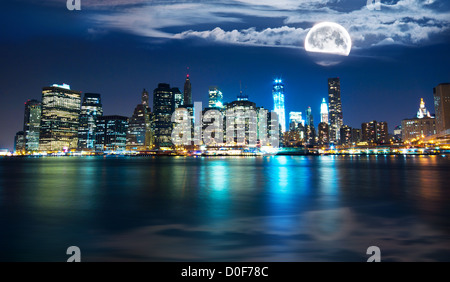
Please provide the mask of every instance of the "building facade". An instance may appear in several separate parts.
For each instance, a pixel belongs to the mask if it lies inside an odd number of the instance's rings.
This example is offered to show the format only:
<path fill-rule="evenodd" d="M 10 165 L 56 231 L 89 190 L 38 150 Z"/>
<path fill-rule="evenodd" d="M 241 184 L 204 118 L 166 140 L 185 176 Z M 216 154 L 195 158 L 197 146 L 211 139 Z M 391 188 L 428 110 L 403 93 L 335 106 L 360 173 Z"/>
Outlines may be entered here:
<path fill-rule="evenodd" d="M 103 111 L 101 99 L 101 95 L 96 93 L 85 93 L 81 107 L 80 120 L 78 132 L 78 148 L 82 150 L 95 150 L 95 143 L 97 123 L 98 117 L 103 116 Z"/>
<path fill-rule="evenodd" d="M 153 93 L 154 118 L 155 138 L 155 144 L 160 147 L 168 147 L 172 146 L 171 137 L 173 127 L 171 119 L 173 114 L 175 110 L 175 105 L 173 93 L 171 88 L 169 84 L 164 83 L 160 83 Z M 185 93 L 185 102 L 186 100 L 186 91 Z"/>
<path fill-rule="evenodd" d="M 59 85 L 55 84 L 49 87 L 44 87 L 42 93 L 42 109 L 40 130 L 39 149 L 41 151 L 63 151 L 76 149 L 78 145 L 78 133 L 80 112 L 81 100 L 81 92 L 72 90 L 68 84 Z"/>
<path fill-rule="evenodd" d="M 191 87 L 190 76 L 191 75 L 187 74 L 184 86 L 184 101 L 183 105 L 187 106 L 193 104 L 192 99 L 192 92 Z"/>
<path fill-rule="evenodd" d="M 128 123 L 128 118 L 123 116 L 113 115 L 111 116 L 102 116 L 98 118 L 96 134 L 96 138 L 95 147 L 96 151 L 102 152 L 109 151 L 122 151 L 126 150 L 126 142 Z"/>
<path fill-rule="evenodd" d="M 223 106 L 223 95 L 219 88 L 215 86 L 209 88 L 208 97 L 209 95 L 209 100 L 208 104 L 209 108 L 222 108 Z"/>
<path fill-rule="evenodd" d="M 436 120 L 436 132 L 441 133 L 449 129 L 450 129 L 450 83 L 442 83 L 437 86 L 433 89 Z"/>
<path fill-rule="evenodd" d="M 328 78 L 328 91 L 329 113 L 330 137 L 330 143 L 337 144 L 340 139 L 340 129 L 343 125 L 343 118 L 341 98 L 340 79 L 338 78 Z"/>
<path fill-rule="evenodd" d="M 40 126 L 41 120 L 41 112 L 42 108 L 41 106 L 41 102 L 36 100 L 29 100 L 25 103 L 24 122 L 23 128 L 24 136 L 24 140 L 25 144 L 24 150 L 28 152 L 38 151 L 39 149 Z"/>
<path fill-rule="evenodd" d="M 274 101 L 274 112 L 278 115 L 278 119 L 281 126 L 281 130 L 283 133 L 286 132 L 286 127 L 285 106 L 285 100 L 284 89 L 284 85 L 281 79 L 275 79 L 273 86 L 272 93 Z"/>

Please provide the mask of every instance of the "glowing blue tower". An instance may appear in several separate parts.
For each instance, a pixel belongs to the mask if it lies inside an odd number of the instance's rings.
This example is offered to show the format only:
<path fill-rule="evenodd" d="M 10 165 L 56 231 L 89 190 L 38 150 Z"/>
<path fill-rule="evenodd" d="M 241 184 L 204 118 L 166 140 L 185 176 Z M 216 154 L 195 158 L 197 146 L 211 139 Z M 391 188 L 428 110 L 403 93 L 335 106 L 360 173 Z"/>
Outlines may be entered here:
<path fill-rule="evenodd" d="M 284 85 L 281 79 L 275 79 L 272 92 L 274 100 L 274 112 L 277 113 L 281 127 L 282 132 L 286 132 L 285 112 L 284 93 Z"/>

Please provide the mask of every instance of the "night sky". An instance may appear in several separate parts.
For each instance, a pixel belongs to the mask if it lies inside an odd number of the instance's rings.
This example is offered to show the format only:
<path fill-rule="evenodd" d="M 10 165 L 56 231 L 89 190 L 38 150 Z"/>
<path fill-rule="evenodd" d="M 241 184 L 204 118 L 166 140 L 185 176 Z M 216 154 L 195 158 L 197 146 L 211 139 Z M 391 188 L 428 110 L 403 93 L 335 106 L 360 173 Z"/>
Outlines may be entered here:
<path fill-rule="evenodd" d="M 319 112 L 321 99 L 327 96 L 327 77 L 340 77 L 344 124 L 360 128 L 362 122 L 374 120 L 388 122 L 390 132 L 405 118 L 413 117 L 418 109 L 420 98 L 424 98 L 427 108 L 433 113 L 433 87 L 440 83 L 450 82 L 450 2 L 445 0 L 419 0 L 381 1 L 380 10 L 368 10 L 365 0 L 233 0 L 184 1 L 130 0 L 81 0 L 81 11 L 68 11 L 65 0 L 2 1 L 0 10 L 0 148 L 12 149 L 15 132 L 22 130 L 24 103 L 27 99 L 41 99 L 41 88 L 56 83 L 69 83 L 74 91 L 101 93 L 105 116 L 114 114 L 130 116 L 139 102 L 143 87 L 152 92 L 158 83 L 165 82 L 182 90 L 188 66 L 192 85 L 193 101 L 202 101 L 206 106 L 209 86 L 218 86 L 224 94 L 224 102 L 236 100 L 241 80 L 244 92 L 258 105 L 273 110 L 272 85 L 273 79 L 281 77 L 285 84 L 286 119 L 290 111 L 301 111 L 304 115 L 307 107 L 312 106 L 315 124 L 320 122 Z M 314 24 L 323 21 L 335 22 L 346 28 L 354 43 L 349 57 L 340 57 L 341 63 L 331 66 L 318 65 L 316 58 L 304 50 L 304 37 Z"/>

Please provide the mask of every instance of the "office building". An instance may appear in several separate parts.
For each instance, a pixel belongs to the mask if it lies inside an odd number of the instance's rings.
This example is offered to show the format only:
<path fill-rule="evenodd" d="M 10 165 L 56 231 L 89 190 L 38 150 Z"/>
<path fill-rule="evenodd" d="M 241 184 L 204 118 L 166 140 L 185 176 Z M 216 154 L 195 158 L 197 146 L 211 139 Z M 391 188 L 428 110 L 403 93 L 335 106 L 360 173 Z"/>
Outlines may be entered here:
<path fill-rule="evenodd" d="M 320 109 L 321 122 L 327 123 L 328 125 L 329 121 L 329 118 L 328 105 L 325 99 L 326 98 L 323 98 Z"/>
<path fill-rule="evenodd" d="M 168 147 L 172 146 L 171 135 L 173 127 L 171 119 L 172 114 L 175 110 L 175 104 L 172 90 L 169 84 L 164 83 L 160 83 L 153 93 L 154 118 L 155 136 L 155 142 L 157 146 L 162 147 Z M 186 98 L 186 91 L 185 93 L 185 100 Z"/>
<path fill-rule="evenodd" d="M 352 129 L 351 127 L 347 125 L 343 125 L 340 130 L 340 144 L 346 146 L 352 145 L 353 143 L 352 133 Z"/>
<path fill-rule="evenodd" d="M 273 95 L 274 103 L 274 112 L 278 115 L 278 119 L 281 126 L 281 129 L 282 133 L 286 132 L 285 108 L 285 106 L 284 85 L 281 79 L 275 79 L 273 86 L 272 95 Z"/>
<path fill-rule="evenodd" d="M 42 108 L 40 132 L 39 145 L 39 151 L 64 151 L 76 149 L 78 145 L 78 134 L 81 100 L 81 92 L 77 91 L 71 90 L 69 85 L 66 84 L 60 85 L 55 84 L 49 87 L 44 87 L 42 93 Z"/>
<path fill-rule="evenodd" d="M 103 116 L 103 110 L 102 106 L 101 95 L 96 93 L 85 93 L 81 107 L 80 121 L 78 131 L 78 148 L 82 150 L 95 150 L 95 140 L 96 136 L 97 121 L 98 117 Z"/>
<path fill-rule="evenodd" d="M 123 116 L 113 115 L 111 116 L 102 116 L 98 117 L 96 134 L 96 138 L 95 147 L 96 151 L 122 151 L 126 150 L 126 142 L 128 123 L 128 118 Z"/>
<path fill-rule="evenodd" d="M 16 133 L 14 141 L 14 153 L 19 154 L 23 154 L 25 151 L 25 145 L 24 132 L 22 131 L 20 131 Z"/>
<path fill-rule="evenodd" d="M 191 75 L 187 74 L 184 86 L 184 98 L 183 105 L 188 106 L 193 104 L 192 99 L 192 94 L 191 87 L 190 76 Z"/>
<path fill-rule="evenodd" d="M 328 92 L 329 108 L 330 142 L 334 144 L 338 143 L 340 139 L 340 129 L 343 125 L 343 117 L 341 100 L 340 79 L 338 78 L 328 78 Z"/>
<path fill-rule="evenodd" d="M 181 93 L 180 89 L 177 87 L 173 88 L 172 87 L 172 91 L 174 98 L 174 105 L 175 109 L 181 107 L 184 103 L 184 97 L 183 93 Z"/>
<path fill-rule="evenodd" d="M 434 99 L 435 112 L 436 124 L 436 132 L 441 133 L 449 129 L 450 129 L 450 83 L 442 83 L 437 86 L 433 89 Z"/>
<path fill-rule="evenodd" d="M 376 144 L 381 145 L 389 143 L 388 128 L 387 122 L 378 122 L 374 120 L 370 122 L 362 123 L 361 128 L 361 141 L 366 142 L 370 145 L 374 145 Z"/>
<path fill-rule="evenodd" d="M 24 136 L 24 150 L 28 152 L 39 151 L 40 122 L 41 124 L 41 102 L 34 100 L 29 100 L 25 103 L 24 122 L 23 128 Z"/>
<path fill-rule="evenodd" d="M 328 146 L 329 144 L 329 127 L 328 123 L 322 122 L 318 124 L 318 144 L 322 146 Z"/>
<path fill-rule="evenodd" d="M 209 108 L 222 108 L 223 106 L 223 95 L 219 88 L 214 86 L 209 88 L 209 102 L 208 104 Z"/>
<path fill-rule="evenodd" d="M 133 150 L 142 151 L 150 149 L 151 142 L 152 136 L 150 118 L 149 108 L 142 104 L 136 106 L 133 114 L 129 120 L 128 125 L 126 140 L 126 146 L 127 150 Z"/>

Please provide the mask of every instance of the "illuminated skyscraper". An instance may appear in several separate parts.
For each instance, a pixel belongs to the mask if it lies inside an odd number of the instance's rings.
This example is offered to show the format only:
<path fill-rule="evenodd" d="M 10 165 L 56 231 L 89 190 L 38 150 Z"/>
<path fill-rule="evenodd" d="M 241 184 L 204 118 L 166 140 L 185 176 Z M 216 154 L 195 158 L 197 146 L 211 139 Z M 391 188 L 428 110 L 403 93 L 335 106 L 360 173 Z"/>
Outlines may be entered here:
<path fill-rule="evenodd" d="M 181 93 L 180 89 L 176 87 L 172 88 L 172 90 L 174 98 L 174 105 L 175 109 L 178 108 L 184 104 L 184 97 L 183 93 Z"/>
<path fill-rule="evenodd" d="M 315 140 L 316 134 L 314 123 L 313 116 L 312 112 L 311 107 L 308 107 L 306 112 L 307 118 L 305 129 L 305 144 L 308 145 L 313 145 L 315 144 Z"/>
<path fill-rule="evenodd" d="M 61 151 L 65 150 L 76 149 L 78 144 L 78 134 L 81 99 L 81 92 L 71 90 L 69 85 L 66 84 L 60 85 L 55 84 L 49 87 L 44 87 L 42 93 L 42 108 L 40 134 L 39 146 L 39 150 L 44 151 Z"/>
<path fill-rule="evenodd" d="M 191 87 L 190 76 L 191 75 L 187 74 L 184 86 L 184 105 L 192 105 L 192 96 Z"/>
<path fill-rule="evenodd" d="M 209 108 L 222 108 L 223 106 L 223 95 L 219 88 L 217 87 L 210 87 L 209 90 Z"/>
<path fill-rule="evenodd" d="M 124 151 L 126 148 L 126 141 L 128 122 L 128 117 L 113 115 L 115 116 L 102 116 L 98 118 L 96 134 L 96 141 L 95 145 L 96 151 Z"/>
<path fill-rule="evenodd" d="M 366 123 L 362 123 L 362 128 L 361 133 L 362 137 L 362 141 L 368 142 L 370 144 L 378 144 L 380 145 L 388 143 L 388 127 L 387 122 L 377 122 L 376 120 Z"/>
<path fill-rule="evenodd" d="M 154 116 L 155 136 L 156 140 L 156 145 L 162 147 L 171 146 L 172 144 L 171 140 L 172 126 L 172 122 L 171 120 L 172 114 L 175 110 L 174 99 L 172 90 L 169 84 L 160 83 L 153 93 Z M 186 97 L 186 91 L 185 93 L 185 99 Z"/>
<path fill-rule="evenodd" d="M 429 111 L 428 112 L 425 106 L 425 101 L 424 103 L 423 98 L 421 98 L 421 100 L 418 112 L 417 113 L 417 118 L 422 118 L 426 117 L 431 118 L 431 115 Z"/>
<path fill-rule="evenodd" d="M 97 124 L 97 118 L 103 115 L 103 110 L 102 105 L 101 98 L 100 94 L 89 93 L 85 93 L 81 109 L 80 119 L 80 123 L 78 131 L 78 148 L 83 150 L 84 149 L 94 149 L 95 141 L 95 135 Z"/>
<path fill-rule="evenodd" d="M 300 125 L 304 126 L 305 122 L 302 118 L 302 112 L 290 112 L 289 115 L 289 126 L 290 130 L 295 130 Z"/>
<path fill-rule="evenodd" d="M 323 122 L 320 122 L 318 126 L 318 141 L 319 145 L 326 146 L 330 145 L 329 144 L 329 126 L 327 123 Z"/>
<path fill-rule="evenodd" d="M 25 147 L 25 151 L 38 151 L 39 149 L 40 121 L 41 123 L 41 102 L 34 100 L 28 100 L 25 104 L 24 125 L 23 127 Z"/>
<path fill-rule="evenodd" d="M 143 89 L 142 96 L 142 105 L 145 107 L 149 107 L 149 95 L 148 91 L 145 90 L 147 89 Z"/>
<path fill-rule="evenodd" d="M 321 108 L 320 112 L 321 118 L 321 122 L 329 123 L 329 119 L 328 116 L 329 114 L 328 109 L 328 105 L 324 97 L 323 100 L 321 104 Z"/>
<path fill-rule="evenodd" d="M 328 78 L 328 88 L 329 110 L 330 137 L 330 143 L 337 144 L 340 139 L 340 129 L 343 125 L 343 117 L 341 99 L 340 82 L 340 78 Z"/>
<path fill-rule="evenodd" d="M 437 86 L 433 89 L 434 97 L 434 102 L 436 118 L 436 129 L 437 133 L 441 133 L 446 130 L 450 129 L 450 83 L 442 83 Z"/>
<path fill-rule="evenodd" d="M 20 131 L 16 133 L 14 141 L 14 153 L 20 154 L 24 153 L 25 147 L 24 131 Z"/>
<path fill-rule="evenodd" d="M 286 132 L 285 112 L 284 91 L 284 85 L 281 79 L 275 79 L 272 92 L 274 100 L 274 112 L 278 115 L 278 119 L 281 126 L 281 130 L 283 133 Z"/>
<path fill-rule="evenodd" d="M 127 150 L 137 150 L 141 151 L 149 149 L 148 145 L 148 138 L 146 138 L 146 135 L 149 134 L 148 126 L 149 122 L 149 112 L 146 110 L 150 109 L 142 104 L 136 105 L 136 107 L 132 116 L 129 120 L 128 125 L 126 139 L 126 144 Z"/>

